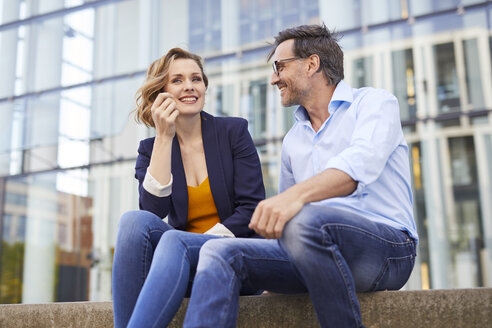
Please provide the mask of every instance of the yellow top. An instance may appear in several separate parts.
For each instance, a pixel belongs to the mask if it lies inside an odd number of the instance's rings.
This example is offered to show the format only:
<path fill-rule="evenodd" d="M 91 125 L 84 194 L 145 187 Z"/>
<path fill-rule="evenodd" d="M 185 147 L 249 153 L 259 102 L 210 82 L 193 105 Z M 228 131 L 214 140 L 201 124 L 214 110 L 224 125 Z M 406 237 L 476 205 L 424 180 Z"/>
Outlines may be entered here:
<path fill-rule="evenodd" d="M 220 222 L 220 221 L 211 191 L 208 176 L 199 186 L 195 187 L 188 186 L 188 214 L 186 231 L 199 233 L 203 233 L 212 228 L 215 224 Z"/>

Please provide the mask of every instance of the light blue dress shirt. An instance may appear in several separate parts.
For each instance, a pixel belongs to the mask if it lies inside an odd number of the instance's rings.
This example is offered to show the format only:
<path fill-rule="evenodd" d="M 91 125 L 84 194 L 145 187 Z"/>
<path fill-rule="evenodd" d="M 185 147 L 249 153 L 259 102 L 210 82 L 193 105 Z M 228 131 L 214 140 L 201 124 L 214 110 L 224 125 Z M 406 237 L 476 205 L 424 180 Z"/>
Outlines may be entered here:
<path fill-rule="evenodd" d="M 383 89 L 366 88 L 354 89 L 342 80 L 337 86 L 327 109 L 330 115 L 317 132 L 313 129 L 305 108 L 300 105 L 294 113 L 295 123 L 285 137 L 282 146 L 280 182 L 279 190 L 281 193 L 293 185 L 304 181 L 328 168 L 340 169 L 358 182 L 358 187 L 351 195 L 323 200 L 315 204 L 337 207 L 360 214 L 370 220 L 383 223 L 407 232 L 418 242 L 418 237 L 413 215 L 408 148 L 401 127 L 398 101 L 393 95 Z"/>

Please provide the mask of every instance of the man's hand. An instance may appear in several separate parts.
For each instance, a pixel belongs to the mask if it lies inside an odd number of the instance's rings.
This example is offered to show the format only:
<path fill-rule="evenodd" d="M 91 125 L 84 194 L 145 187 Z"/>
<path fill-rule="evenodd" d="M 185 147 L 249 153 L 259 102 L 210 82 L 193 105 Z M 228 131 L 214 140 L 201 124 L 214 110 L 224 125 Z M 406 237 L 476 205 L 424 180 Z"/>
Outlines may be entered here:
<path fill-rule="evenodd" d="M 346 173 L 337 169 L 329 168 L 303 182 L 294 185 L 280 194 L 260 202 L 253 214 L 249 227 L 266 238 L 272 239 L 281 237 L 285 224 L 289 221 L 302 209 L 305 204 L 335 197 L 343 197 L 352 193 L 357 187 L 358 182 L 355 181 Z"/>
<path fill-rule="evenodd" d="M 280 194 L 260 202 L 254 212 L 249 227 L 254 230 L 259 234 L 266 238 L 273 239 L 281 237 L 285 224 L 289 221 L 301 210 L 304 205 L 304 203 L 292 189 L 290 189 Z"/>

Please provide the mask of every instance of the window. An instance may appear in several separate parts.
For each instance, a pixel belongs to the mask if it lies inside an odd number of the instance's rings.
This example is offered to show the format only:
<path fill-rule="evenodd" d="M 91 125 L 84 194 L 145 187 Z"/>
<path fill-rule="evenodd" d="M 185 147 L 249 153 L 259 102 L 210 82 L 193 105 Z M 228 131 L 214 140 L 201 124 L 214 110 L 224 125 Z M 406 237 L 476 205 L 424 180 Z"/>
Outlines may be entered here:
<path fill-rule="evenodd" d="M 252 135 L 254 138 L 263 137 L 266 131 L 267 122 L 266 107 L 266 94 L 267 86 L 266 82 L 262 80 L 252 81 L 249 88 L 249 98 L 250 96 L 248 116 L 250 125 L 253 128 Z"/>
<path fill-rule="evenodd" d="M 434 57 L 434 65 L 436 72 L 436 77 L 435 75 L 437 93 L 438 107 L 439 114 L 440 113 L 459 111 L 460 107 L 459 88 L 456 67 L 454 47 L 453 43 L 437 44 L 433 47 Z"/>
<path fill-rule="evenodd" d="M 353 83 L 352 82 L 353 87 L 358 88 L 368 86 L 373 86 L 373 58 L 371 55 L 370 57 L 366 57 L 355 59 L 353 63 L 354 68 Z"/>
<path fill-rule="evenodd" d="M 415 82 L 415 76 L 413 58 L 413 53 L 412 49 L 402 50 L 392 52 L 392 64 L 393 90 L 394 94 L 399 99 L 401 120 L 403 121 L 416 118 L 416 105 Z"/>
<path fill-rule="evenodd" d="M 189 3 L 189 30 L 190 52 L 199 52 L 216 51 L 221 49 L 222 38 L 221 29 L 221 0 L 191 0 Z"/>
<path fill-rule="evenodd" d="M 479 64 L 480 60 L 479 56 L 478 49 L 477 39 L 463 40 L 464 59 L 465 61 L 467 87 L 468 103 L 472 109 L 483 109 L 485 106 L 481 80 L 481 73 Z"/>
<path fill-rule="evenodd" d="M 484 247 L 481 221 L 480 200 L 474 141 L 472 136 L 465 137 L 449 138 L 448 143 L 450 156 L 451 172 L 453 183 L 454 209 L 454 215 L 449 216 L 447 224 L 450 247 L 451 263 L 453 268 L 451 275 L 453 286 L 457 288 L 484 286 L 484 280 L 482 274 L 483 264 L 480 255 Z"/>

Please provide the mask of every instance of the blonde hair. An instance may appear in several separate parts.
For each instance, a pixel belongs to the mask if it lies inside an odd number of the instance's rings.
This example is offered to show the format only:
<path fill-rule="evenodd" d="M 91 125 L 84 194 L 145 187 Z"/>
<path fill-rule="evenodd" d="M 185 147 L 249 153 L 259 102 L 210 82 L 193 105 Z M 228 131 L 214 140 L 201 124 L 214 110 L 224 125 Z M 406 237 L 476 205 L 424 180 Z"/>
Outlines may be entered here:
<path fill-rule="evenodd" d="M 148 67 L 146 79 L 144 83 L 136 92 L 136 100 L 135 119 L 138 123 L 142 123 L 149 127 L 155 127 L 152 117 L 151 110 L 152 105 L 159 93 L 163 92 L 165 87 L 169 81 L 169 66 L 177 59 L 190 59 L 196 62 L 199 67 L 200 68 L 205 86 L 208 87 L 208 79 L 204 72 L 201 57 L 197 55 L 180 48 L 173 48 L 167 52 L 167 54 L 156 60 Z"/>

